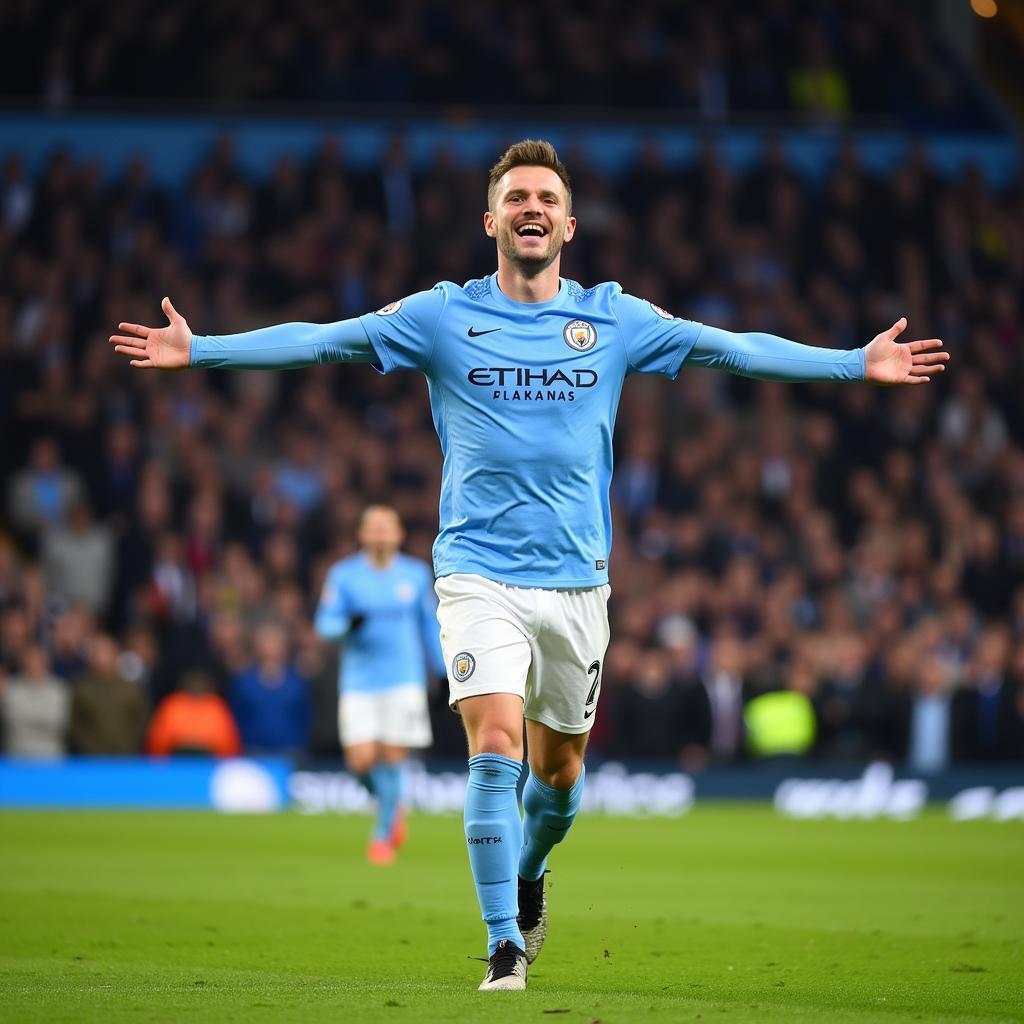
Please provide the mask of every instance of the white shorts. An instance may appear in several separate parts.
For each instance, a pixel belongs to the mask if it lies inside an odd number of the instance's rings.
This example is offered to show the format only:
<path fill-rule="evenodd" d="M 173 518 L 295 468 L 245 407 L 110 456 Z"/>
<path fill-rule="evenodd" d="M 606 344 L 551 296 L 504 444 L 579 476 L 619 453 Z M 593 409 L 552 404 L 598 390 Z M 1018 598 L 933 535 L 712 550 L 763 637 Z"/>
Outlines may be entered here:
<path fill-rule="evenodd" d="M 368 742 L 378 742 L 393 746 L 409 748 L 426 748 L 433 743 L 429 716 L 426 689 L 423 685 L 414 683 L 395 686 L 376 692 L 342 693 L 339 700 L 338 721 L 342 747 Z"/>
<path fill-rule="evenodd" d="M 492 581 L 474 574 L 453 574 L 436 580 L 441 641 L 448 669 L 451 706 L 457 710 L 458 701 L 471 696 L 494 693 L 513 693 L 524 699 L 524 716 L 565 734 L 583 734 L 591 729 L 600 691 L 603 662 L 609 639 L 607 608 L 610 586 L 562 590 L 521 588 Z"/>

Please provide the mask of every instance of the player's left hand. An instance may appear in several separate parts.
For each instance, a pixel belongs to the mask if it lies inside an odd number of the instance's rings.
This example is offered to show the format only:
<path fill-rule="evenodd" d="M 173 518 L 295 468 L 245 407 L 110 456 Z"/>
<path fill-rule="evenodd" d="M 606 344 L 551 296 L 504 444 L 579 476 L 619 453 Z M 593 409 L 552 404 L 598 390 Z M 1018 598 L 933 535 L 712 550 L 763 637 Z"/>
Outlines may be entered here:
<path fill-rule="evenodd" d="M 880 385 L 919 384 L 927 383 L 931 377 L 944 371 L 944 364 L 949 360 L 949 352 L 941 351 L 943 343 L 939 338 L 900 343 L 895 340 L 907 327 L 906 317 L 901 317 L 890 329 L 877 335 L 864 349 L 865 365 L 865 381 Z"/>

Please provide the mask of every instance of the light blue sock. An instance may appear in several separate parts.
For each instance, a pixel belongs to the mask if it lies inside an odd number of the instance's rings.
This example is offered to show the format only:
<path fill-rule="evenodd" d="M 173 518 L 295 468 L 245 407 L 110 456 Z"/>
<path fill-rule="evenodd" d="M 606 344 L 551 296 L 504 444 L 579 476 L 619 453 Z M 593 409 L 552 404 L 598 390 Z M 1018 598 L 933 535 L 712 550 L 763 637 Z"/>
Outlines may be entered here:
<path fill-rule="evenodd" d="M 524 818 L 524 841 L 519 861 L 518 874 L 528 880 L 536 880 L 542 876 L 546 866 L 547 858 L 552 848 L 563 840 L 574 820 L 581 802 L 585 777 L 584 767 L 577 781 L 569 790 L 556 789 L 542 782 L 531 773 L 525 785 L 523 796 Z"/>
<path fill-rule="evenodd" d="M 483 918 L 488 930 L 488 957 L 492 954 L 502 939 L 512 940 L 521 950 L 526 948 L 517 924 L 518 904 L 517 864 L 522 843 L 522 829 L 517 796 L 517 785 L 522 769 L 522 763 L 501 755 L 483 753 L 470 758 L 464 820 L 469 859 Z"/>
<path fill-rule="evenodd" d="M 377 840 L 389 840 L 401 797 L 401 765 L 378 762 L 371 770 L 372 791 L 378 802 L 377 817 L 372 837 Z"/>

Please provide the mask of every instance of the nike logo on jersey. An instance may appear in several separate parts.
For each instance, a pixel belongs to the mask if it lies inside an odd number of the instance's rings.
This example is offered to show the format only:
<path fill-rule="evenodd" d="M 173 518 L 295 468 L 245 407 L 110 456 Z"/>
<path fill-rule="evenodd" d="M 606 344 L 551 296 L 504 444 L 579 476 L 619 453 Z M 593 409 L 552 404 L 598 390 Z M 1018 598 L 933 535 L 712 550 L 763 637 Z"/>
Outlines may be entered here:
<path fill-rule="evenodd" d="M 475 331 L 471 326 L 468 330 L 468 337 L 477 337 L 496 332 L 501 330 L 501 328 L 497 328 L 479 331 Z"/>
<path fill-rule="evenodd" d="M 593 710 L 584 712 L 584 719 L 586 720 L 590 718 L 595 712 L 596 709 Z"/>

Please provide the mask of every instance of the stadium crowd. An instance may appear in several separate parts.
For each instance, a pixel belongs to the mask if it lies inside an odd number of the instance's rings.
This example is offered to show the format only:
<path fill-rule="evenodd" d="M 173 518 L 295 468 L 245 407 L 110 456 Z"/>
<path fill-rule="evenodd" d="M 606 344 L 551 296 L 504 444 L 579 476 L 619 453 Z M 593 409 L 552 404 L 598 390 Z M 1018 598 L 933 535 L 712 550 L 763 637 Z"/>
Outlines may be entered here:
<path fill-rule="evenodd" d="M 670 0 L 547 1 L 510 7 L 491 0 L 465 4 L 442 0 L 398 0 L 339 4 L 320 0 L 291 5 L 275 0 L 185 0 L 171 5 L 149 0 L 80 0 L 74 6 L 46 0 L 13 0 L 0 8 L 0 95 L 38 97 L 54 108 L 144 98 L 175 101 L 401 105 L 413 104 L 666 110 L 714 121 L 739 113 L 759 115 L 789 113 L 832 122 L 852 116 L 884 118 L 912 129 L 991 129 L 993 113 L 932 31 L 934 7 L 925 0 L 857 0 L 720 0 L 713 4 L 683 4 Z"/>
<path fill-rule="evenodd" d="M 859 346 L 906 313 L 913 337 L 941 336 L 954 357 L 949 374 L 928 386 L 883 391 L 859 384 L 785 386 L 685 368 L 676 382 L 636 377 L 627 382 L 618 419 L 611 644 L 593 749 L 609 756 L 668 757 L 692 769 L 749 756 L 742 709 L 758 693 L 797 693 L 815 710 L 814 756 L 839 759 L 887 758 L 930 771 L 964 760 L 1024 760 L 1024 319 L 1024 208 L 1020 186 L 996 193 L 975 171 L 941 180 L 918 148 L 887 178 L 870 175 L 847 143 L 820 189 L 797 177 L 776 141 L 745 176 L 730 170 L 709 138 L 698 161 L 681 173 L 667 169 L 655 141 L 620 178 L 605 178 L 578 153 L 564 153 L 574 177 L 578 236 L 565 252 L 565 274 L 586 283 L 610 279 L 686 318 L 840 347 Z M 437 519 L 439 455 L 421 379 L 347 364 L 283 373 L 131 371 L 106 342 L 119 320 L 155 323 L 165 293 L 200 334 L 228 333 L 285 320 L 327 321 L 357 315 L 445 277 L 461 281 L 493 269 L 493 245 L 480 231 L 484 177 L 442 153 L 426 172 L 413 172 L 397 136 L 378 173 L 353 173 L 334 138 L 306 163 L 282 158 L 265 182 L 243 175 L 225 138 L 178 191 L 155 187 L 141 158 L 119 169 L 111 186 L 99 167 L 56 151 L 36 177 L 10 152 L 0 175 L 0 684 L 7 752 L 29 754 L 189 750 L 335 752 L 335 655 L 316 641 L 309 621 L 327 565 L 353 550 L 356 518 L 368 501 L 393 503 L 409 528 L 408 551 L 427 559 Z M 438 753 L 461 754 L 461 736 L 440 681 L 432 697 Z"/>

